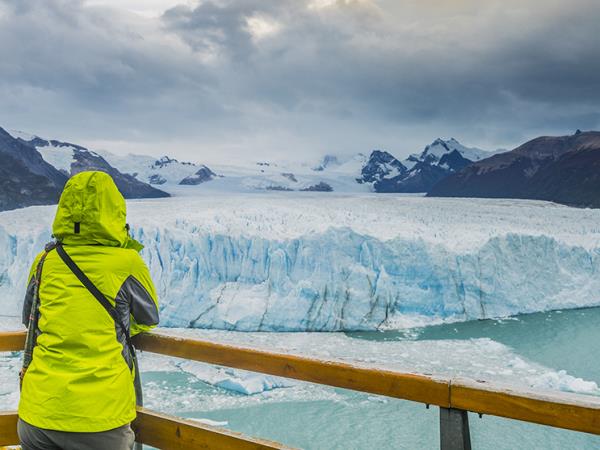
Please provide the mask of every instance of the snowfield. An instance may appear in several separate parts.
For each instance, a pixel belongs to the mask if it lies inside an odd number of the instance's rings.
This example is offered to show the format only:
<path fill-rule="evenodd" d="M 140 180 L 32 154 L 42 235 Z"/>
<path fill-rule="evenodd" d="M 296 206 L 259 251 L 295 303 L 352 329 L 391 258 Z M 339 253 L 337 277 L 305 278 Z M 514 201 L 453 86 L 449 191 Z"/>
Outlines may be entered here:
<path fill-rule="evenodd" d="M 135 236 L 146 245 L 143 255 L 149 265 L 161 299 L 161 326 L 208 328 L 249 331 L 321 331 L 391 329 L 439 322 L 508 316 L 519 313 L 600 305 L 600 210 L 576 209 L 538 201 L 471 199 L 441 199 L 393 195 L 316 193 L 220 194 L 196 186 L 180 191 L 181 196 L 167 199 L 128 201 L 129 220 Z M 56 208 L 50 205 L 0 213 L 0 292 L 3 314 L 18 316 L 30 263 L 50 237 L 50 225 Z"/>

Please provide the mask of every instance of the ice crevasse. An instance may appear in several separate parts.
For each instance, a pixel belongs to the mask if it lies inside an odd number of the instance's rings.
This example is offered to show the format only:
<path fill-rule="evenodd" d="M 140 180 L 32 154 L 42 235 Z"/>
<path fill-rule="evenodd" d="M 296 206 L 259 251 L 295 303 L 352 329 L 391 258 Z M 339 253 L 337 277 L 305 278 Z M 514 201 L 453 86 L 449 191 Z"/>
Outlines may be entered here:
<path fill-rule="evenodd" d="M 448 320 L 470 320 L 557 309 L 600 305 L 600 246 L 595 245 L 599 235 L 592 233 L 597 213 L 558 207 L 539 212 L 542 222 L 544 213 L 563 217 L 562 228 L 590 226 L 564 240 L 560 233 L 546 233 L 536 227 L 535 218 L 515 218 L 514 206 L 488 211 L 492 219 L 477 213 L 488 225 L 472 226 L 478 237 L 467 245 L 446 245 L 448 239 L 468 239 L 469 232 L 457 233 L 471 204 L 464 202 L 462 214 L 450 203 L 447 211 L 435 212 L 445 219 L 434 226 L 419 218 L 431 216 L 431 199 L 408 199 L 393 223 L 386 215 L 400 206 L 390 199 L 388 203 L 376 201 L 372 208 L 381 208 L 388 227 L 405 230 L 396 232 L 368 230 L 367 217 L 343 204 L 335 211 L 335 205 L 304 204 L 301 212 L 287 207 L 277 212 L 277 202 L 260 212 L 244 203 L 218 205 L 201 200 L 202 213 L 198 215 L 165 214 L 166 220 L 148 219 L 151 201 L 129 204 L 135 220 L 134 236 L 146 245 L 142 254 L 149 266 L 161 300 L 161 326 L 188 327 L 251 331 L 323 331 L 391 329 L 414 324 Z M 27 273 L 33 257 L 50 237 L 48 216 L 52 207 L 36 207 L 0 215 L 0 292 L 4 315 L 19 315 Z M 293 224 L 289 233 L 264 232 L 260 228 L 265 222 L 281 221 L 283 230 L 293 214 L 302 214 L 303 218 L 314 223 L 301 229 Z M 317 208 L 332 209 L 340 217 L 323 217 Z M 37 221 L 37 228 L 18 226 L 23 220 Z M 481 233 L 481 227 L 491 228 L 485 233 Z M 531 202 L 534 208 L 542 202 Z"/>

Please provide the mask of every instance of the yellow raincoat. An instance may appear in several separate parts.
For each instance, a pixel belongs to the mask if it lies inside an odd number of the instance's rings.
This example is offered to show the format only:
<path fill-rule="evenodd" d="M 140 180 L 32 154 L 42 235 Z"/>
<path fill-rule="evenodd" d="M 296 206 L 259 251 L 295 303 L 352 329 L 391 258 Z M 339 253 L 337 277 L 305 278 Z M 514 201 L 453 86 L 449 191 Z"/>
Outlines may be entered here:
<path fill-rule="evenodd" d="M 55 249 L 48 253 L 44 263 L 39 291 L 40 301 L 39 333 L 31 364 L 24 376 L 19 409 L 20 418 L 32 425 L 46 429 L 74 432 L 95 432 L 108 430 L 130 423 L 136 417 L 133 364 L 122 331 L 109 314 L 62 261 Z M 130 335 L 149 330 L 158 324 L 158 305 L 154 286 L 146 266 L 138 253 L 142 246 L 128 236 L 125 201 L 110 176 L 102 172 L 82 172 L 71 178 L 67 183 L 60 199 L 53 226 L 53 234 L 78 266 L 116 308 Z M 33 263 L 23 310 L 23 320 L 26 325 L 33 297 L 33 278 L 41 253 Z"/>

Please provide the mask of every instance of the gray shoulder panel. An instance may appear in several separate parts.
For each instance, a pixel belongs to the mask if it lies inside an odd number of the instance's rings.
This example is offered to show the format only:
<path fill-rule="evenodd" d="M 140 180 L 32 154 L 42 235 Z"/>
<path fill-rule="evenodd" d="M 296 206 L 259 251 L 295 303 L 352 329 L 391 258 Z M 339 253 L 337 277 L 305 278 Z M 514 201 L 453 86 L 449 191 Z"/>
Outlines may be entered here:
<path fill-rule="evenodd" d="M 147 325 L 157 325 L 159 319 L 157 307 L 152 297 L 139 281 L 133 276 L 129 276 L 122 285 L 115 298 L 115 306 L 123 324 L 127 329 L 122 331 L 116 323 L 115 325 L 119 342 L 123 345 L 123 355 L 130 368 L 133 368 L 133 362 L 126 343 L 125 333 L 130 334 L 130 313 L 138 324 Z"/>

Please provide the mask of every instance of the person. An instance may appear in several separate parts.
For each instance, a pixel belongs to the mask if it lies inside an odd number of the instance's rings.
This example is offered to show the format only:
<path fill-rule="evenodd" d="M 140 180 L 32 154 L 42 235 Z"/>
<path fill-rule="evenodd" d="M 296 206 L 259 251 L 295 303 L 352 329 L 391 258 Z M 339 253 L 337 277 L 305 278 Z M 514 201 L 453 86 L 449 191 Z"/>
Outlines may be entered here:
<path fill-rule="evenodd" d="M 129 424 L 136 416 L 136 392 L 134 382 L 138 373 L 134 350 L 128 345 L 130 336 L 149 330 L 159 323 L 157 296 L 149 271 L 138 252 L 144 247 L 129 236 L 125 201 L 111 177 L 103 172 L 90 171 L 77 174 L 66 183 L 57 208 L 52 230 L 56 242 L 49 245 L 33 262 L 23 308 L 23 323 L 28 326 L 28 340 L 35 340 L 29 363 L 24 363 L 19 411 L 18 432 L 23 450 L 122 450 L 134 448 L 134 434 Z M 93 292 L 95 287 L 108 302 L 104 304 Z"/>

